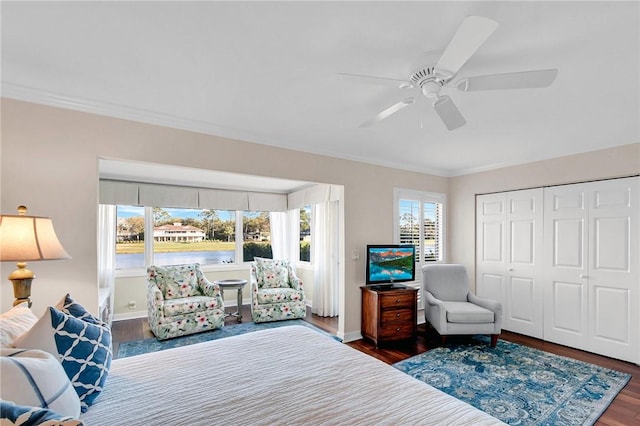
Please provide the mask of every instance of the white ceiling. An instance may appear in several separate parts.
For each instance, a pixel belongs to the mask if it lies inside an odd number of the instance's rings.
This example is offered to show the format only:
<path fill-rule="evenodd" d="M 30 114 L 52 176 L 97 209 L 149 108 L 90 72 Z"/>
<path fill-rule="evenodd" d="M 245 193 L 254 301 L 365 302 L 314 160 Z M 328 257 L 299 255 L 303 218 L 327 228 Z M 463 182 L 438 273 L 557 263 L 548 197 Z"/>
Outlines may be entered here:
<path fill-rule="evenodd" d="M 2 1 L 2 96 L 203 132 L 247 141 L 446 176 L 453 176 L 640 141 L 640 2 L 616 2 L 515 2 L 362 2 L 20 2 Z M 353 73 L 404 79 L 426 61 L 435 62 L 466 15 L 484 15 L 501 23 L 497 30 L 460 71 L 459 77 L 546 68 L 559 68 L 559 76 L 550 88 L 467 93 L 445 88 L 467 120 L 467 126 L 448 132 L 424 99 L 370 128 L 358 128 L 361 123 L 408 95 L 400 89 L 340 78 L 336 73 Z"/>

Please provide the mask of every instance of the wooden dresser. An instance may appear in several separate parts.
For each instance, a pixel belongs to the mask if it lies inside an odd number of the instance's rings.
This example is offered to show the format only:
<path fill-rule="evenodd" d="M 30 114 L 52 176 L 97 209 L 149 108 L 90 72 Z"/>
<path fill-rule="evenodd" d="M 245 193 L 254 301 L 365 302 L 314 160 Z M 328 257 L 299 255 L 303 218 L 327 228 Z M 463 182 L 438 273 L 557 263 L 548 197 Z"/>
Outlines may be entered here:
<path fill-rule="evenodd" d="M 377 347 L 385 343 L 402 340 L 415 339 L 417 327 L 417 289 L 399 284 L 362 286 L 362 301 L 361 332 L 364 338 L 373 341 Z"/>

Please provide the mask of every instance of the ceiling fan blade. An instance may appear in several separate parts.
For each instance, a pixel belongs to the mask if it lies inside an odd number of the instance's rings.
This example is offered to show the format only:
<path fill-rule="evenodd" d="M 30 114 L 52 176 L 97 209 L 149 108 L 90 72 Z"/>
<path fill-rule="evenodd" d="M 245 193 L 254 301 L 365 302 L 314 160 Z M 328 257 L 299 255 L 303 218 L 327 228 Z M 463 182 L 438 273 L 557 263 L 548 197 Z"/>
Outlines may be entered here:
<path fill-rule="evenodd" d="M 435 66 L 435 70 L 441 73 L 455 75 L 459 70 L 497 28 L 498 23 L 488 18 L 477 16 L 469 16 L 463 21 Z"/>
<path fill-rule="evenodd" d="M 462 126 L 467 123 L 449 96 L 444 95 L 439 97 L 434 103 L 433 107 L 449 130 L 453 130 Z"/>
<path fill-rule="evenodd" d="M 498 90 L 509 89 L 542 88 L 550 86 L 555 79 L 558 73 L 558 69 L 541 70 L 479 76 L 466 78 L 456 83 L 456 87 L 462 91 Z"/>
<path fill-rule="evenodd" d="M 377 114 L 375 117 L 362 123 L 359 127 L 368 127 L 374 124 L 387 118 L 393 114 L 403 109 L 411 104 L 416 100 L 412 96 L 411 98 L 407 98 L 391 106 Z"/>
<path fill-rule="evenodd" d="M 411 83 L 406 80 L 383 77 L 364 75 L 355 74 L 347 73 L 336 73 L 346 79 L 351 80 L 357 80 L 360 82 L 366 82 L 376 84 L 380 84 L 388 86 L 399 87 L 407 85 L 411 87 Z"/>

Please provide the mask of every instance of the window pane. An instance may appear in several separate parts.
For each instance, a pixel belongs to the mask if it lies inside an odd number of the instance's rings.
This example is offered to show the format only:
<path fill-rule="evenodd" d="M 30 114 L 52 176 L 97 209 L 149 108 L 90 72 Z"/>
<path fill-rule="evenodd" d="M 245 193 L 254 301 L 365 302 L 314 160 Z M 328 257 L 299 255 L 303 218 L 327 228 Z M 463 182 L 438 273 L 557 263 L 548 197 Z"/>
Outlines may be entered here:
<path fill-rule="evenodd" d="M 235 216 L 234 212 L 211 210 L 159 208 L 154 206 L 153 210 L 154 228 L 153 234 L 154 244 L 154 264 L 159 265 L 185 264 L 190 263 L 210 264 L 233 263 L 235 259 Z"/>
<path fill-rule="evenodd" d="M 311 210 L 312 212 L 311 206 L 304 206 L 300 208 L 300 256 L 299 261 L 310 262 L 311 260 Z"/>
<path fill-rule="evenodd" d="M 441 208 L 441 204 L 429 202 L 425 202 L 423 206 L 424 208 L 424 261 L 437 261 L 441 260 L 440 228 Z"/>
<path fill-rule="evenodd" d="M 144 208 L 136 206 L 119 206 L 117 208 L 116 239 L 116 247 L 115 264 L 117 269 L 144 268 Z"/>
<path fill-rule="evenodd" d="M 270 237 L 270 216 L 269 212 L 251 212 L 245 211 L 242 218 L 243 240 L 243 261 L 248 262 L 253 261 L 254 257 L 273 258 Z"/>
<path fill-rule="evenodd" d="M 421 253 L 420 234 L 420 202 L 416 200 L 400 200 L 399 212 L 400 216 L 400 244 L 414 244 L 416 249 L 416 253 Z M 416 257 L 420 260 L 420 255 Z"/>

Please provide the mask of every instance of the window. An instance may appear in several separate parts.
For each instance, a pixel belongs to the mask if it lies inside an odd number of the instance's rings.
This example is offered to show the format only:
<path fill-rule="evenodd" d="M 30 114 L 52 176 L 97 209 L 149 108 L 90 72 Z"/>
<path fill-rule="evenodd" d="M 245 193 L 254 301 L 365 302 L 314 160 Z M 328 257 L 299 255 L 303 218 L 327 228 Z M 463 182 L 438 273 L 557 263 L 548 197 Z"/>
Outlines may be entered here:
<path fill-rule="evenodd" d="M 116 241 L 116 254 L 115 259 L 116 269 L 122 269 L 143 268 L 145 265 L 144 252 L 144 208 L 136 206 L 117 206 Z"/>
<path fill-rule="evenodd" d="M 307 205 L 300 208 L 299 211 L 299 237 L 300 241 L 299 260 L 303 262 L 311 262 L 311 246 L 312 242 L 311 237 L 311 214 L 312 210 L 311 206 Z"/>
<path fill-rule="evenodd" d="M 250 212 L 244 211 L 242 217 L 243 254 L 243 262 L 249 262 L 253 261 L 254 257 L 273 258 L 272 252 L 270 228 L 270 217 L 269 212 Z"/>
<path fill-rule="evenodd" d="M 185 263 L 216 264 L 235 263 L 236 243 L 236 211 L 196 209 L 147 208 L 135 206 L 117 206 L 116 247 L 116 269 L 145 268 L 145 244 L 153 255 L 149 262 L 158 265 L 167 265 Z M 145 242 L 145 223 L 153 223 L 149 232 L 153 236 Z"/>
<path fill-rule="evenodd" d="M 438 194 L 396 189 L 394 194 L 396 218 L 395 240 L 400 243 L 414 244 L 416 248 L 416 259 L 418 270 L 421 264 L 432 262 L 440 262 L 444 260 L 443 233 L 444 202 L 445 198 L 444 194 Z"/>

